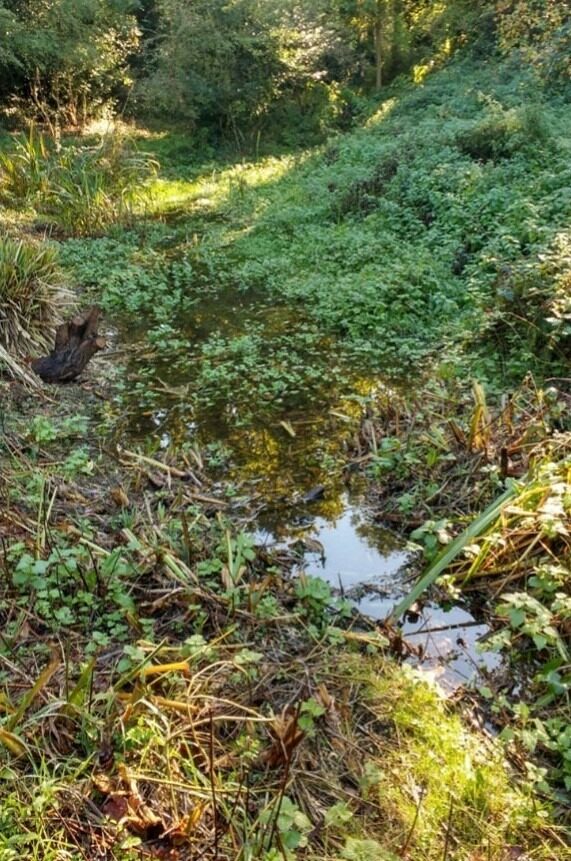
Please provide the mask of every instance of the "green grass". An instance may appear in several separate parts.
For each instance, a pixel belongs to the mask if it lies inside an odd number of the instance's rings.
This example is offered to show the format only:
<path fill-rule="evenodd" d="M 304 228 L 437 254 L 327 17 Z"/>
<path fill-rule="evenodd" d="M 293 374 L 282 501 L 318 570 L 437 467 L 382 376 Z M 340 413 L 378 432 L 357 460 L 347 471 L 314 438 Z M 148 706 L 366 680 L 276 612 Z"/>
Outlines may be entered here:
<path fill-rule="evenodd" d="M 18 361 L 39 351 L 47 352 L 51 347 L 55 326 L 61 319 L 62 308 L 70 304 L 70 293 L 64 286 L 65 279 L 59 264 L 58 250 L 55 246 L 35 241 L 5 237 L 0 240 L 0 301 L 2 308 L 0 319 L 0 347 L 3 351 L 2 359 L 7 363 L 12 373 L 23 376 L 19 370 Z"/>
<path fill-rule="evenodd" d="M 500 857 L 506 846 L 517 845 L 526 832 L 538 836 L 547 820 L 547 811 L 536 804 L 532 796 L 514 788 L 499 745 L 491 740 L 486 741 L 468 731 L 459 716 L 452 713 L 436 688 L 403 670 L 375 672 L 375 666 L 352 660 L 347 664 L 353 679 L 366 681 L 362 700 L 381 724 L 385 724 L 390 739 L 384 756 L 376 762 L 365 762 L 365 768 L 373 777 L 370 795 L 375 793 L 392 829 L 401 826 L 398 840 L 403 847 L 410 834 L 410 858 L 442 859 L 446 843 L 451 858 L 485 857 Z M 535 846 L 528 844 L 531 856 L 540 858 L 549 847 L 539 839 Z"/>
<path fill-rule="evenodd" d="M 571 126 L 564 103 L 544 93 L 536 82 L 508 66 L 480 68 L 465 63 L 453 65 L 419 85 L 398 88 L 359 130 L 331 140 L 328 146 L 292 155 L 205 169 L 181 156 L 178 179 L 173 162 L 152 187 L 152 201 L 145 204 L 145 220 L 131 234 L 66 246 L 63 254 L 83 284 L 100 284 L 102 267 L 107 267 L 102 299 L 110 312 L 147 295 L 146 281 L 159 273 L 168 280 L 172 257 L 187 267 L 176 283 L 186 295 L 223 286 L 239 291 L 254 289 L 296 306 L 374 366 L 395 374 L 445 350 L 463 345 L 461 373 L 475 372 L 497 385 L 514 382 L 528 370 L 563 367 L 569 340 L 566 269 L 571 211 L 569 152 Z M 153 293 L 149 317 L 161 316 L 161 304 Z"/>
<path fill-rule="evenodd" d="M 130 141 L 119 132 L 102 136 L 93 143 L 84 140 L 78 144 L 69 140 L 59 149 L 32 126 L 27 135 L 15 136 L 7 150 L 0 153 L 0 198 L 11 207 L 31 206 L 44 221 L 44 226 L 67 235 L 81 236 L 99 234 L 114 223 L 124 223 L 129 220 L 134 202 L 144 196 L 145 183 L 155 172 L 156 164 L 147 154 L 139 152 Z"/>
<path fill-rule="evenodd" d="M 232 522 L 188 501 L 195 482 L 179 481 L 167 463 L 122 452 L 120 465 L 98 460 L 98 442 L 57 414 L 66 399 L 59 391 L 49 417 L 3 417 L 3 507 L 13 539 L 6 548 L 0 602 L 4 632 L 0 738 L 6 784 L 1 792 L 0 849 L 6 856 L 54 859 L 92 854 L 105 841 L 120 861 L 137 858 L 159 826 L 209 851 L 219 838 L 228 857 L 274 861 L 279 857 L 389 861 L 407 854 L 411 861 L 501 861 L 520 845 L 533 861 L 567 858 L 563 838 L 550 823 L 551 810 L 532 794 L 530 781 L 515 781 L 498 746 L 469 730 L 432 689 L 379 657 L 379 636 L 355 638 L 343 613 L 331 625 L 329 587 L 315 580 L 293 581 L 278 561 L 258 553 Z M 243 161 L 205 162 L 179 134 L 147 136 L 147 143 L 166 163 L 143 198 L 130 199 L 131 180 L 121 174 L 109 200 L 99 171 L 87 168 L 93 142 L 69 142 L 70 169 L 59 164 L 60 179 L 41 200 L 47 159 L 33 148 L 4 180 L 5 201 L 27 205 L 26 225 L 49 216 L 72 238 L 60 241 L 60 258 L 86 300 L 100 302 L 134 357 L 116 379 L 104 412 L 111 429 L 122 431 L 130 410 L 143 425 L 143 446 L 152 449 L 171 413 L 180 415 L 182 439 L 161 456 L 176 468 L 200 470 L 200 493 L 213 493 L 195 419 L 215 429 L 211 461 L 227 457 L 221 427 L 240 436 L 259 459 L 248 462 L 256 479 L 268 461 L 285 476 L 291 472 L 291 440 L 324 414 L 318 433 L 349 443 L 332 420 L 352 424 L 370 403 L 371 383 L 379 373 L 421 388 L 430 372 L 451 383 L 476 374 L 493 398 L 528 372 L 554 376 L 564 369 L 569 347 L 570 122 L 566 103 L 514 66 L 453 64 L 418 85 L 396 85 L 361 127 L 316 149 Z M 404 450 L 376 443 L 370 465 L 381 473 L 394 463 L 410 479 L 425 442 Z M 299 750 L 284 763 L 279 738 L 293 706 L 307 733 Z M 338 451 L 318 442 L 304 468 L 332 464 L 339 471 Z M 444 473 L 441 436 L 430 443 Z M 227 486 L 218 508 L 230 502 L 237 489 Z"/>

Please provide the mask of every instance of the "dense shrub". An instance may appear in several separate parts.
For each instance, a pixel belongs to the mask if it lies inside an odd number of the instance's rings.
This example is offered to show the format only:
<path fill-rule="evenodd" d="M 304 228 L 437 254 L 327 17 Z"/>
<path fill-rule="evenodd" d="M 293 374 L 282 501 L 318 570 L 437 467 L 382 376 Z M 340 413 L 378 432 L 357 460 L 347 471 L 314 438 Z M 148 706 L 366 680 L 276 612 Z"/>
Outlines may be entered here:
<path fill-rule="evenodd" d="M 180 0 L 159 0 L 160 21 L 158 50 L 154 53 L 150 75 L 140 83 L 137 94 L 144 112 L 163 119 L 183 121 L 194 124 L 205 123 L 239 135 L 240 129 L 263 111 L 271 98 L 280 65 L 275 36 L 262 22 L 256 2 L 244 0 L 231 4 L 218 0 L 200 0 L 190 5 Z"/>
<path fill-rule="evenodd" d="M 155 30 L 144 38 L 146 57 L 135 91 L 138 115 L 185 123 L 195 128 L 208 128 L 213 133 L 231 135 L 240 144 L 259 133 L 289 143 L 309 142 L 335 128 L 347 128 L 355 116 L 358 97 L 375 95 L 398 76 L 415 69 L 421 77 L 448 61 L 458 47 L 479 38 L 483 31 L 488 52 L 493 46 L 493 36 L 484 20 L 489 20 L 492 0 L 476 10 L 468 0 L 457 0 L 449 4 L 434 4 L 419 0 L 361 2 L 357 0 L 264 0 L 233 0 L 199 0 L 190 4 L 181 0 L 157 0 Z"/>
<path fill-rule="evenodd" d="M 500 47 L 507 53 L 517 51 L 523 60 L 533 65 L 545 79 L 552 81 L 571 81 L 571 8 L 568 3 L 557 0 L 497 0 L 497 21 Z"/>
<path fill-rule="evenodd" d="M 484 99 L 487 109 L 484 117 L 469 128 L 459 133 L 457 143 L 462 152 L 477 160 L 485 161 L 510 157 L 517 150 L 525 146 L 545 143 L 549 136 L 549 130 L 540 106 L 531 102 L 520 108 L 506 108 L 500 103 L 492 98 Z"/>
<path fill-rule="evenodd" d="M 9 111 L 33 120 L 40 120 L 55 129 L 65 125 L 84 125 L 89 119 L 107 109 L 112 108 L 129 83 L 128 60 L 138 43 L 138 32 L 133 12 L 137 4 L 127 0 L 0 0 L 0 95 Z"/>
<path fill-rule="evenodd" d="M 444 4 L 419 0 L 231 0 L 41 0 L 0 0 L 0 103 L 6 113 L 47 123 L 55 134 L 64 125 L 80 126 L 96 115 L 121 107 L 144 119 L 155 118 L 208 130 L 211 140 L 222 134 L 240 145 L 258 134 L 290 140 L 310 139 L 335 127 L 346 127 L 352 115 L 351 99 L 344 98 L 348 87 L 361 96 L 375 94 L 400 75 L 410 75 L 419 82 L 467 46 L 482 59 L 493 55 L 497 47 L 537 70 L 547 80 L 568 80 L 571 73 L 571 14 L 567 4 L 554 0 L 450 0 Z"/>

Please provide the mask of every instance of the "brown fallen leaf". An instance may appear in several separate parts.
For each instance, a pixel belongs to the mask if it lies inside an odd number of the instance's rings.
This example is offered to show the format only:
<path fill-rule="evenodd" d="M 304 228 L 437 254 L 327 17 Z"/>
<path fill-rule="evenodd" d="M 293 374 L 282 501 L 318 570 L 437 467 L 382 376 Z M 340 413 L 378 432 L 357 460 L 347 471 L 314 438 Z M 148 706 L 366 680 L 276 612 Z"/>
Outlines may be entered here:
<path fill-rule="evenodd" d="M 320 702 L 326 711 L 334 710 L 335 705 L 335 699 L 329 692 L 325 684 L 323 683 L 318 686 L 316 699 Z"/>
<path fill-rule="evenodd" d="M 93 779 L 93 786 L 106 797 L 100 807 L 102 813 L 111 820 L 126 828 L 134 834 L 144 839 L 155 839 L 163 835 L 166 829 L 161 817 L 152 811 L 143 799 L 139 791 L 137 783 L 129 774 L 125 766 L 121 765 L 118 769 L 118 774 L 112 777 L 101 773 L 95 775 Z"/>
<path fill-rule="evenodd" d="M 121 508 L 126 508 L 129 506 L 130 502 L 129 498 L 124 489 L 119 485 L 111 489 L 111 496 L 116 505 Z"/>
<path fill-rule="evenodd" d="M 203 818 L 205 813 L 209 808 L 211 804 L 204 802 L 200 802 L 195 804 L 191 812 L 185 816 L 175 825 L 168 830 L 164 836 L 169 838 L 175 844 L 185 841 L 196 829 Z"/>
<path fill-rule="evenodd" d="M 164 477 L 155 472 L 152 472 L 147 470 L 146 473 L 148 480 L 151 485 L 157 489 L 161 489 L 165 487 L 166 481 Z"/>
<path fill-rule="evenodd" d="M 341 733 L 341 717 L 337 707 L 335 697 L 331 695 L 326 686 L 322 682 L 319 686 L 315 697 L 321 704 L 325 710 L 324 720 L 328 728 L 334 733 Z"/>
<path fill-rule="evenodd" d="M 106 799 L 101 808 L 104 815 L 115 822 L 119 822 L 128 817 L 129 811 L 129 803 L 126 796 L 113 793 Z"/>
<path fill-rule="evenodd" d="M 270 727 L 270 731 L 273 737 L 272 745 L 265 752 L 262 757 L 264 763 L 271 768 L 285 765 L 290 761 L 294 751 L 306 735 L 298 726 L 298 711 L 285 709 L 281 716 L 275 718 Z"/>

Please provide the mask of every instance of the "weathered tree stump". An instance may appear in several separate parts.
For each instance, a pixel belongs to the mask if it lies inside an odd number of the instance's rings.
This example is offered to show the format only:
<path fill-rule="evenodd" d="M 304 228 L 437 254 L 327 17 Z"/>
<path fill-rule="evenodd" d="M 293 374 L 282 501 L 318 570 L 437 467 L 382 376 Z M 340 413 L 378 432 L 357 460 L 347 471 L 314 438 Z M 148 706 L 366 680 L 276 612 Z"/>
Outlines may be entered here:
<path fill-rule="evenodd" d="M 51 383 L 63 383 L 75 380 L 82 372 L 92 357 L 106 346 L 106 340 L 98 334 L 97 329 L 100 314 L 100 310 L 94 306 L 87 311 L 75 317 L 58 327 L 56 333 L 54 349 L 49 356 L 36 359 L 31 364 L 32 370 L 46 382 Z"/>

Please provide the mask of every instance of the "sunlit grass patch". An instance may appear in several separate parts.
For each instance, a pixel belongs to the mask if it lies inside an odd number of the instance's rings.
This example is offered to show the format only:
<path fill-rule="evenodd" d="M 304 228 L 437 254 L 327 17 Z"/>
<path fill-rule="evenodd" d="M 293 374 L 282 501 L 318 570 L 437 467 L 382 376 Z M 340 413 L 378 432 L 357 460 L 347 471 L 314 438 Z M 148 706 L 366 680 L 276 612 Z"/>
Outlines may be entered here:
<path fill-rule="evenodd" d="M 187 178 L 173 178 L 168 176 L 159 176 L 149 185 L 150 201 L 145 201 L 141 211 L 159 216 L 175 212 L 181 216 L 197 217 L 201 215 L 207 218 L 209 214 L 231 214 L 235 217 L 252 217 L 267 205 L 266 194 L 271 191 L 271 185 L 287 177 L 288 173 L 301 164 L 304 157 L 296 156 L 278 157 L 269 157 L 252 162 L 239 162 L 209 169 L 206 165 L 194 176 Z"/>
<path fill-rule="evenodd" d="M 398 103 L 398 99 L 394 97 L 383 101 L 380 107 L 368 118 L 364 124 L 364 128 L 373 128 L 388 117 L 394 109 Z"/>
<path fill-rule="evenodd" d="M 65 851 L 79 844 L 87 854 L 104 845 L 119 858 L 138 858 L 159 848 L 232 861 L 247 859 L 358 859 L 391 861 L 404 855 L 412 861 L 440 861 L 445 855 L 452 861 L 483 857 L 492 861 L 504 861 L 506 847 L 520 847 L 536 861 L 565 858 L 563 842 L 550 828 L 548 810 L 523 791 L 513 788 L 498 746 L 466 728 L 434 689 L 405 671 L 396 669 L 380 659 L 340 653 L 340 645 L 307 641 L 301 662 L 288 652 L 278 635 L 269 635 L 282 666 L 260 652 L 230 642 L 226 634 L 209 642 L 196 634 L 182 647 L 156 647 L 142 642 L 126 648 L 130 660 L 110 688 L 103 687 L 93 663 L 69 690 L 49 693 L 47 707 L 28 717 L 26 734 L 39 740 L 28 765 L 22 760 L 7 768 L 19 782 L 2 797 L 5 846 L 23 846 L 31 858 L 40 857 L 40 843 Z M 294 695 L 305 677 L 308 685 L 302 694 Z M 83 737 L 83 760 L 76 745 Z"/>
<path fill-rule="evenodd" d="M 81 236 L 99 234 L 111 225 L 127 221 L 137 204 L 145 196 L 146 184 L 156 171 L 157 165 L 148 154 L 138 151 L 128 139 L 119 134 L 111 134 L 88 146 L 85 141 L 67 140 L 61 148 L 32 128 L 28 134 L 14 138 L 10 147 L 0 154 L 0 193 L 4 202 L 15 208 L 23 204 L 32 208 L 52 226 L 68 235 Z"/>
<path fill-rule="evenodd" d="M 211 198 L 206 195 L 204 189 L 199 188 L 193 180 L 183 180 L 169 179 L 158 177 L 149 185 L 149 195 L 142 209 L 143 214 L 162 215 L 168 215 L 175 211 L 185 208 L 189 212 L 191 208 L 193 212 L 201 209 L 198 201 L 203 201 L 208 209 L 212 203 Z"/>
<path fill-rule="evenodd" d="M 468 730 L 458 715 L 453 712 L 437 689 L 403 670 L 392 671 L 385 667 L 384 672 L 369 676 L 365 702 L 380 722 L 386 722 L 391 742 L 380 766 L 383 776 L 374 791 L 395 835 L 395 841 L 404 845 L 409 838 L 411 858 L 443 859 L 446 845 L 450 858 L 481 857 L 503 859 L 506 846 L 517 845 L 531 837 L 526 849 L 534 851 L 533 858 L 551 858 L 549 845 L 542 846 L 541 832 L 548 821 L 548 814 L 528 791 L 516 789 L 498 742 Z"/>

